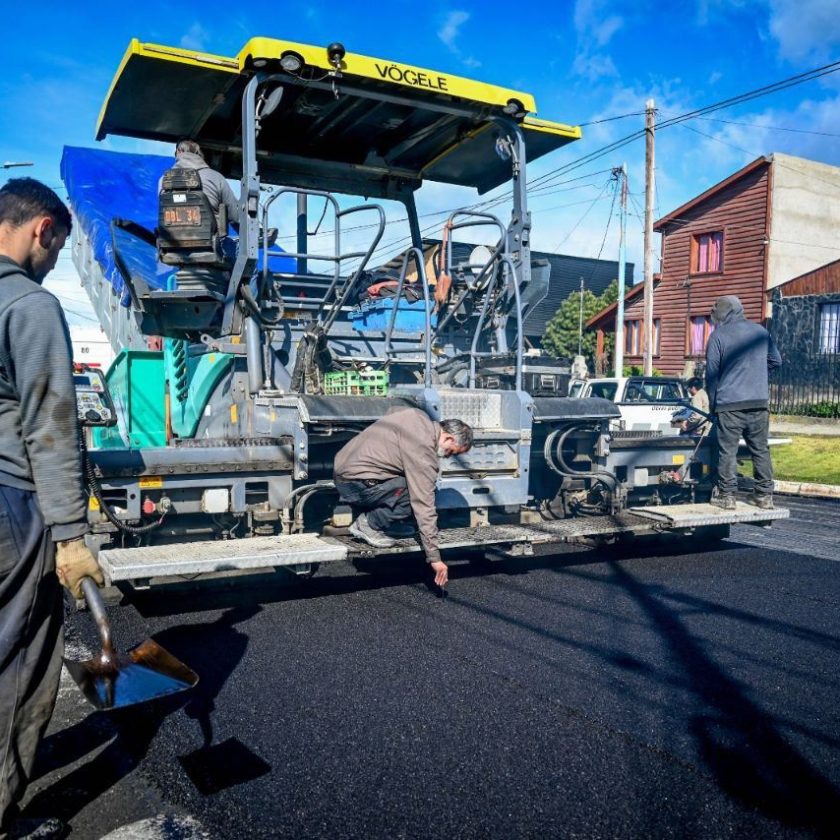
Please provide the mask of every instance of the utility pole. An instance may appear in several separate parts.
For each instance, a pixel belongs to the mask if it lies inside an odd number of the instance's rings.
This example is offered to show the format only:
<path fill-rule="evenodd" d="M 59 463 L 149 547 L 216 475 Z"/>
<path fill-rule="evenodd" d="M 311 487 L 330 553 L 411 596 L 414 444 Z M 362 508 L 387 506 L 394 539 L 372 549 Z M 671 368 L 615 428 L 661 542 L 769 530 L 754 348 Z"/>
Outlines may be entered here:
<path fill-rule="evenodd" d="M 654 145 L 655 133 L 655 104 L 653 98 L 646 101 L 645 112 L 646 133 L 645 180 L 644 268 L 644 318 L 643 335 L 644 357 L 644 375 L 651 376 L 653 369 L 652 359 L 654 351 L 653 332 L 653 267 L 652 250 L 653 228 L 653 211 L 655 188 L 654 174 L 655 170 Z"/>
<path fill-rule="evenodd" d="M 579 304 L 579 325 L 578 348 L 578 356 L 582 355 L 582 340 L 583 318 L 584 277 L 580 277 L 580 290 L 579 295 L 580 299 Z"/>
<path fill-rule="evenodd" d="M 616 315 L 614 358 L 615 362 L 614 374 L 616 378 L 623 376 L 624 358 L 624 314 L 625 292 L 625 265 L 627 198 L 628 191 L 627 168 L 626 162 L 621 168 L 613 171 L 614 176 L 620 179 L 619 189 L 621 190 L 620 211 L 619 241 L 618 292 Z"/>

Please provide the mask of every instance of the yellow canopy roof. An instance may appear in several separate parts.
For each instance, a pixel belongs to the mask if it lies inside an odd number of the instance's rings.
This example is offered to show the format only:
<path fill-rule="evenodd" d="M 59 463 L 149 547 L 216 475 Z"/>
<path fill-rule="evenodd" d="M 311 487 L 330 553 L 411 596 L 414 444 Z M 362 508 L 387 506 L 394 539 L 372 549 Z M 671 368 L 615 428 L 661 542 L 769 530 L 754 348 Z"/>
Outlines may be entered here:
<path fill-rule="evenodd" d="M 264 120 L 257 144 L 262 174 L 288 185 L 313 186 L 371 195 L 384 194 L 384 182 L 396 179 L 418 186 L 423 178 L 474 187 L 483 192 L 510 179 L 510 164 L 494 154 L 496 117 L 517 109 L 530 161 L 581 137 L 580 128 L 536 119 L 534 98 L 529 94 L 425 69 L 346 52 L 337 77 L 325 48 L 266 38 L 252 38 L 235 58 L 131 41 L 98 117 L 97 140 L 113 134 L 173 142 L 188 136 L 201 144 L 211 164 L 230 177 L 240 176 L 241 100 L 245 85 L 258 69 L 275 75 L 272 84 L 281 83 L 285 89 L 278 109 Z M 299 59 L 300 67 L 289 71 L 280 64 L 291 55 Z"/>

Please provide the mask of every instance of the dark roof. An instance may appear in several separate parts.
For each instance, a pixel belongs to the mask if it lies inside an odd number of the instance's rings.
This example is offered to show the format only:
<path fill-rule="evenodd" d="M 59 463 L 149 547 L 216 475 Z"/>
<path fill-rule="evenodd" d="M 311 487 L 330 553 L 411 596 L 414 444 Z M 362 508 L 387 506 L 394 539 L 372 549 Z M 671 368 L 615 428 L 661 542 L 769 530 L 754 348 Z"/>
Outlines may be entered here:
<path fill-rule="evenodd" d="M 601 260 L 564 255 L 548 254 L 532 251 L 532 260 L 548 259 L 551 265 L 551 270 L 548 295 L 526 319 L 526 334 L 540 336 L 544 333 L 546 325 L 562 303 L 570 294 L 579 290 L 582 276 L 586 289 L 597 295 L 602 294 L 613 280 L 618 278 L 618 261 Z M 629 285 L 633 285 L 634 265 L 628 262 L 625 266 L 625 282 Z"/>
<path fill-rule="evenodd" d="M 546 260 L 550 263 L 549 289 L 545 299 L 525 318 L 525 332 L 529 337 L 539 338 L 544 334 L 546 325 L 556 312 L 562 303 L 570 294 L 579 290 L 582 277 L 586 289 L 597 295 L 602 294 L 610 283 L 618 277 L 618 262 L 532 251 L 532 262 Z M 453 262 L 467 262 L 475 244 L 453 242 Z M 625 270 L 626 284 L 633 285 L 634 267 L 633 263 L 626 263 Z M 439 245 L 441 240 L 424 240 L 424 245 Z"/>

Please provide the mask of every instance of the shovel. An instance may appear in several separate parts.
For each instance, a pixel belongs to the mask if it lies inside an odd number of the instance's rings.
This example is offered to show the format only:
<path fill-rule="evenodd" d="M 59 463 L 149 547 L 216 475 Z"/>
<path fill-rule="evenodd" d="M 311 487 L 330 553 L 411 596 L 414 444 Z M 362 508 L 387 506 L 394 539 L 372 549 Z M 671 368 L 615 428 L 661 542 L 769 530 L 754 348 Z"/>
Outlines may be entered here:
<path fill-rule="evenodd" d="M 115 650 L 110 625 L 101 596 L 94 581 L 87 576 L 81 583 L 85 598 L 98 627 L 101 643 L 101 653 L 92 659 L 80 662 L 64 660 L 70 674 L 88 700 L 98 710 L 112 710 L 156 699 L 194 687 L 198 681 L 198 675 L 151 639 L 147 639 L 124 655 Z"/>

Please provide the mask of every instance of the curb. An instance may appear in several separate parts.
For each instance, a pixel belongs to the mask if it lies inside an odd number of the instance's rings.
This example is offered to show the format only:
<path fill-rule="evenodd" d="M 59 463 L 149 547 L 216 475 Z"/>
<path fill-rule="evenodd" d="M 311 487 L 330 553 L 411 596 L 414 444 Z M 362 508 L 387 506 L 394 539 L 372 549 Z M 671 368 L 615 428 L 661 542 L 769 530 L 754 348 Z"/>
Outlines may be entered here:
<path fill-rule="evenodd" d="M 840 500 L 840 486 L 823 484 L 801 482 L 783 481 L 776 480 L 774 483 L 774 491 L 779 494 L 800 496 L 811 498 L 834 499 Z"/>

